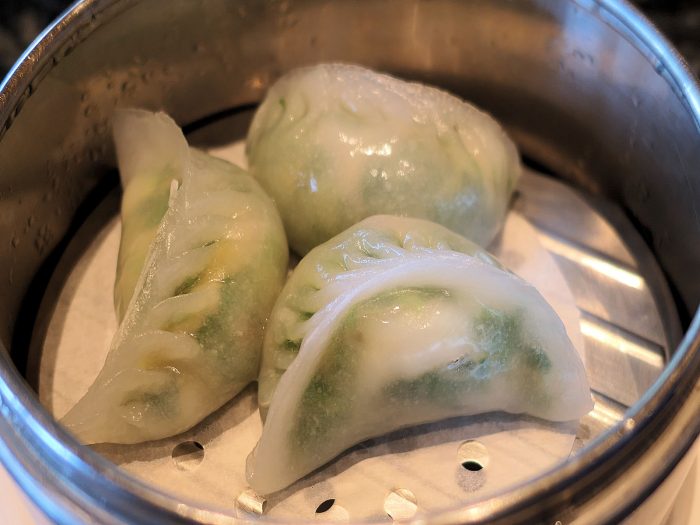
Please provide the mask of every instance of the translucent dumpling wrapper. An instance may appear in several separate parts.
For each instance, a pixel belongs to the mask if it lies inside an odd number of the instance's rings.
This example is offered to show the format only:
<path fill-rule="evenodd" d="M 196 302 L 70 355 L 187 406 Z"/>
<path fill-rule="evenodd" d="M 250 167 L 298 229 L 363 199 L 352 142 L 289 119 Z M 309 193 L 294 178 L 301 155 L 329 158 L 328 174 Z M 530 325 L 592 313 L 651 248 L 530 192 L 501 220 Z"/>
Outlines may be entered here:
<path fill-rule="evenodd" d="M 373 274 L 411 254 L 439 252 L 457 252 L 478 258 L 489 264 L 500 267 L 500 263 L 486 251 L 463 237 L 439 225 L 423 220 L 416 220 L 391 216 L 375 216 L 361 222 L 306 255 L 291 275 L 277 300 L 266 330 L 259 381 L 258 400 L 260 411 L 264 419 L 280 379 L 297 355 L 308 326 L 308 320 L 321 308 L 319 292 L 324 289 L 324 297 L 334 300 L 348 290 L 344 283 L 349 279 L 369 272 Z"/>
<path fill-rule="evenodd" d="M 167 209 L 172 186 L 181 183 L 188 159 L 188 148 L 187 143 L 179 128 L 172 125 L 172 120 L 162 113 L 156 114 L 147 111 L 131 109 L 120 109 L 115 112 L 113 120 L 113 133 L 123 193 L 121 207 L 121 237 L 114 291 L 115 310 L 119 321 L 123 319 L 144 265 L 145 260 L 160 223 Z M 148 148 L 140 145 L 145 134 L 149 137 Z"/>
<path fill-rule="evenodd" d="M 339 64 L 323 64 L 291 71 L 273 84 L 255 115 L 247 139 L 247 153 L 251 172 L 275 200 L 280 210 L 292 248 L 301 255 L 368 216 L 386 214 L 424 218 L 444 225 L 483 246 L 490 242 L 502 226 L 509 201 L 521 171 L 517 149 L 496 121 L 484 112 L 452 95 L 432 87 L 408 82 L 356 66 Z"/>
<path fill-rule="evenodd" d="M 133 296 L 112 343 L 103 367 L 88 391 L 62 420 L 63 424 L 83 442 L 133 443 L 167 437 L 188 429 L 229 400 L 256 377 L 258 372 L 264 325 L 287 274 L 288 250 L 281 220 L 272 202 L 256 181 L 241 169 L 229 163 L 188 147 L 177 125 L 164 114 L 141 114 L 127 119 L 133 147 L 148 149 L 162 140 L 159 134 L 164 126 L 171 135 L 180 135 L 180 149 L 172 154 L 185 158 L 181 184 L 174 195 L 151 244 Z M 163 150 L 155 147 L 152 154 L 162 154 Z"/>
<path fill-rule="evenodd" d="M 375 215 L 311 251 L 298 265 L 275 305 L 266 335 L 259 398 L 263 410 L 267 410 L 262 436 L 247 462 L 248 483 L 261 495 L 278 491 L 319 467 L 354 444 L 397 429 L 447 418 L 493 411 L 523 413 L 554 421 L 577 420 L 593 407 L 583 363 L 572 344 L 560 319 L 535 288 L 499 265 L 491 256 L 470 242 L 436 224 L 414 219 Z"/>

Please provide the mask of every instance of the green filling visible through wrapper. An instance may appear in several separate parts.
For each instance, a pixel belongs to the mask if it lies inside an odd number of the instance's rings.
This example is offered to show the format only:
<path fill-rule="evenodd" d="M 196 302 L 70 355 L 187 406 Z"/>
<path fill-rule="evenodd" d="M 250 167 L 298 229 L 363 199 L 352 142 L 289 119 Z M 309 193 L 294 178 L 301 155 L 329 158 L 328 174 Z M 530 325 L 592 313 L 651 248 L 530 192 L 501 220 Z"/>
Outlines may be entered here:
<path fill-rule="evenodd" d="M 472 393 L 482 388 L 498 374 L 511 374 L 522 392 L 537 403 L 544 404 L 549 402 L 540 377 L 549 371 L 551 363 L 544 351 L 524 330 L 522 313 L 518 311 L 504 312 L 477 305 L 480 310 L 472 324 L 465 323 L 465 334 L 471 342 L 469 354 L 409 379 L 400 378 L 389 382 L 381 391 L 381 405 L 409 406 L 417 400 L 442 407 L 458 407 L 464 405 Z M 363 321 L 382 312 L 400 308 L 408 312 L 421 310 L 429 301 L 455 301 L 445 290 L 425 289 L 403 289 L 388 292 L 354 306 L 337 328 L 322 356 L 316 372 L 304 391 L 290 436 L 290 445 L 294 453 L 308 454 L 316 449 L 326 447 L 334 432 L 351 418 L 358 389 L 354 383 L 361 380 L 357 372 L 358 363 L 363 359 L 363 352 L 372 351 L 365 345 Z"/>

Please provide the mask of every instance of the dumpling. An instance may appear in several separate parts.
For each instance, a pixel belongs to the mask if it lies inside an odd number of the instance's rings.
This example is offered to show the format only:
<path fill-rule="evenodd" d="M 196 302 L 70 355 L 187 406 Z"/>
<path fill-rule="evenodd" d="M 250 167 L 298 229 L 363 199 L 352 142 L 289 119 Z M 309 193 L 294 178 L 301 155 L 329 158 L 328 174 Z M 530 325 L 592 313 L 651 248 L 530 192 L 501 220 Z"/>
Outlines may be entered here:
<path fill-rule="evenodd" d="M 118 320 L 122 320 L 132 296 L 151 244 L 161 221 L 167 209 L 172 182 L 181 183 L 188 158 L 188 148 L 186 140 L 177 126 L 173 126 L 170 118 L 161 113 L 155 114 L 139 109 L 120 109 L 115 112 L 113 120 L 113 132 L 123 194 L 121 206 L 121 237 L 114 291 L 114 302 Z M 145 134 L 149 139 L 148 147 L 142 147 L 140 143 Z"/>
<path fill-rule="evenodd" d="M 417 219 L 377 216 L 367 219 L 311 251 L 298 265 L 275 305 L 266 334 L 260 382 L 260 403 L 268 409 L 262 435 L 247 463 L 247 479 L 258 493 L 267 494 L 281 489 L 320 466 L 354 444 L 400 428 L 451 417 L 493 411 L 528 414 L 555 421 L 576 420 L 593 408 L 584 367 L 555 312 L 532 286 L 504 269 L 483 250 L 438 225 Z"/>
<path fill-rule="evenodd" d="M 157 146 L 162 131 L 174 136 L 180 133 L 179 146 L 173 154 L 184 159 L 182 182 L 160 224 L 148 254 L 132 300 L 113 340 L 103 368 L 86 394 L 62 419 L 62 423 L 83 442 L 133 443 L 167 437 L 188 429 L 229 400 L 258 375 L 263 327 L 286 276 L 289 252 L 282 224 L 274 205 L 255 180 L 234 165 L 189 148 L 177 125 L 163 114 L 141 115 L 129 119 L 128 126 L 134 136 L 132 147 L 163 153 Z"/>
<path fill-rule="evenodd" d="M 363 221 L 325 243 L 306 255 L 292 273 L 275 304 L 266 330 L 258 389 L 258 402 L 261 414 L 264 419 L 280 379 L 297 355 L 308 326 L 307 320 L 314 316 L 319 308 L 319 292 L 331 293 L 335 299 L 345 292 L 344 282 L 359 272 L 377 272 L 411 254 L 416 255 L 438 252 L 457 252 L 474 257 L 500 268 L 500 263 L 487 252 L 465 238 L 439 225 L 423 220 L 386 216 L 374 216 Z"/>
<path fill-rule="evenodd" d="M 370 215 L 387 214 L 424 218 L 442 224 L 483 246 L 489 243 L 502 226 L 509 201 L 521 170 L 516 148 L 495 120 L 473 106 L 437 88 L 404 81 L 357 66 L 338 64 L 324 64 L 290 71 L 271 87 L 254 117 L 247 139 L 247 153 L 251 172 L 275 200 L 280 210 L 292 248 L 300 255 Z"/>

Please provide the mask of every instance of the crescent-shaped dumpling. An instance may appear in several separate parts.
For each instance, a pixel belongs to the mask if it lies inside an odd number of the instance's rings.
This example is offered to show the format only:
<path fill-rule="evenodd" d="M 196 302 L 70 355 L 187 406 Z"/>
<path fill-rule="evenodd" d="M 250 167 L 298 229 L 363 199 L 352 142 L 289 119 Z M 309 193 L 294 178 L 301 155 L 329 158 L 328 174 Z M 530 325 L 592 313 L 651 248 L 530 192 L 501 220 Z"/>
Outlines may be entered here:
<path fill-rule="evenodd" d="M 492 411 L 523 413 L 555 421 L 576 420 L 593 408 L 584 366 L 557 314 L 534 287 L 508 271 L 483 250 L 441 226 L 423 220 L 374 215 L 311 251 L 299 264 L 283 290 L 271 316 L 265 340 L 259 399 L 263 410 L 267 410 L 262 436 L 248 460 L 248 481 L 257 492 L 265 494 L 280 490 L 359 442 L 407 426 L 453 417 Z"/>
<path fill-rule="evenodd" d="M 167 167 L 167 174 L 178 173 L 181 181 L 154 235 L 127 308 L 100 373 L 83 398 L 60 421 L 83 442 L 133 443 L 170 436 L 188 429 L 229 400 L 258 375 L 264 323 L 284 282 L 287 270 L 288 249 L 282 223 L 273 203 L 256 181 L 238 167 L 189 147 L 181 131 L 168 116 L 140 111 L 130 111 L 120 116 L 120 125 L 129 129 L 129 144 L 117 144 L 120 157 L 140 158 L 140 166 Z M 145 181 L 140 188 L 150 187 L 160 195 L 160 185 Z M 146 172 L 132 175 L 155 181 L 160 179 Z M 168 159 L 149 157 L 168 154 Z M 170 147 L 160 147 L 166 138 Z M 120 158 L 120 167 L 129 163 Z"/>

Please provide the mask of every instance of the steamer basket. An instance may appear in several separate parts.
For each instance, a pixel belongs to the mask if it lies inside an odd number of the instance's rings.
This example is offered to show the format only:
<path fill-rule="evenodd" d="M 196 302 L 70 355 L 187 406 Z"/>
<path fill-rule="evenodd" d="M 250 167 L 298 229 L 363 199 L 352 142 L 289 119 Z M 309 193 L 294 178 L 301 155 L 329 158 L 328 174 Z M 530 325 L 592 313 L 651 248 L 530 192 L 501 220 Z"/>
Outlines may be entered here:
<path fill-rule="evenodd" d="M 50 305 L 71 265 L 113 214 L 117 183 L 109 126 L 114 107 L 136 106 L 167 111 L 190 132 L 190 139 L 204 148 L 243 136 L 246 116 L 278 76 L 292 67 L 324 61 L 352 62 L 441 86 L 487 109 L 507 127 L 530 166 L 549 176 L 526 176 L 515 205 L 536 227 L 573 292 L 582 317 L 588 367 L 597 408 L 583 420 L 571 458 L 526 483 L 458 506 L 414 515 L 419 523 L 606 523 L 627 517 L 645 524 L 662 521 L 693 460 L 690 450 L 700 430 L 700 317 L 694 317 L 700 298 L 700 94 L 684 63 L 647 21 L 626 3 L 613 1 L 471 0 L 260 1 L 256 0 L 85 0 L 77 3 L 38 38 L 6 79 L 0 92 L 0 240 L 0 406 L 0 459 L 22 487 L 51 518 L 60 523 L 228 523 L 260 518 L 233 504 L 229 510 L 195 504 L 137 480 L 67 434 L 38 402 L 41 349 L 51 320 Z M 399 489 L 392 502 L 407 499 Z"/>

